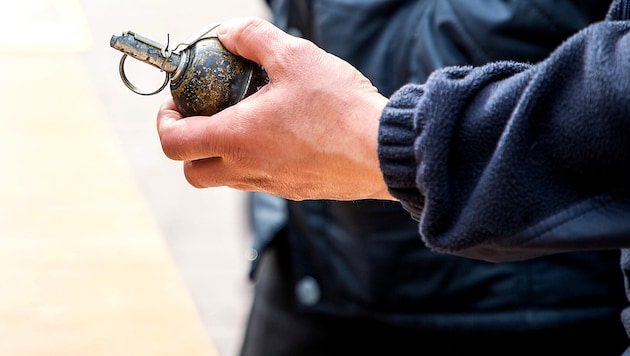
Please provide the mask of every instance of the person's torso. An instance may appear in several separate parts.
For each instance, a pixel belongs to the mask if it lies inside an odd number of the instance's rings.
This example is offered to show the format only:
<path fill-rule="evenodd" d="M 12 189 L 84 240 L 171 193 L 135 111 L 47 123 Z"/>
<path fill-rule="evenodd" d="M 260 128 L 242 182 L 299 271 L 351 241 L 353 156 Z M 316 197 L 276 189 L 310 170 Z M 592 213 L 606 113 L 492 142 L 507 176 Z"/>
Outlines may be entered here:
<path fill-rule="evenodd" d="M 305 281 L 317 283 L 318 299 L 306 298 L 302 306 L 307 310 L 338 315 L 374 317 L 393 321 L 449 327 L 506 328 L 552 327 L 578 319 L 597 317 L 604 309 L 607 315 L 618 313 L 625 301 L 617 251 L 558 255 L 516 263 L 494 264 L 434 253 L 424 247 L 418 232 L 418 225 L 398 203 L 378 201 L 340 202 L 330 201 L 290 202 L 286 232 L 296 289 Z M 444 65 L 481 64 L 493 59 L 509 59 L 533 61 L 542 59 L 563 39 L 605 13 L 606 5 L 595 5 L 595 1 L 583 2 L 579 11 L 574 5 L 579 2 L 551 2 L 539 9 L 540 1 L 493 2 L 470 0 L 435 1 L 385 0 L 272 0 L 275 22 L 284 29 L 312 40 L 322 48 L 350 62 L 364 74 L 386 95 L 407 82 L 422 82 L 433 69 Z M 562 16 L 548 19 L 552 3 Z M 485 22 L 485 26 L 473 26 L 473 20 Z M 467 10 L 476 15 L 467 17 Z"/>

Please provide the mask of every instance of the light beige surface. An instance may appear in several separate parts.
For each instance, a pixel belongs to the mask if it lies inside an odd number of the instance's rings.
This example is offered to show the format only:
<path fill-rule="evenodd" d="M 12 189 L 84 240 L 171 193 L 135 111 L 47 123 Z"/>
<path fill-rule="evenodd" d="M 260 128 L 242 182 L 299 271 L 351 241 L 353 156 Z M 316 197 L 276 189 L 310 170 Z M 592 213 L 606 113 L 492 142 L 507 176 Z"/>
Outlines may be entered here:
<path fill-rule="evenodd" d="M 4 72 L 0 87 L 0 355 L 236 355 L 249 296 L 244 256 L 247 246 L 242 193 L 224 189 L 197 191 L 186 184 L 179 163 L 168 161 L 161 153 L 154 129 L 155 112 L 164 95 L 148 98 L 129 93 L 118 77 L 118 54 L 109 47 L 109 36 L 131 29 L 158 40 L 168 32 L 176 39 L 184 39 L 208 23 L 234 16 L 263 14 L 263 0 L 221 1 L 179 1 L 175 7 L 172 1 L 122 0 L 99 2 L 72 0 L 25 0 L 4 5 L 0 27 L 0 65 Z M 189 11 L 194 5 L 201 11 Z"/>
<path fill-rule="evenodd" d="M 181 280 L 142 199 L 139 195 L 111 132 L 105 124 L 102 109 L 86 82 L 81 63 L 71 56 L 26 56 L 3 56 L 0 67 L 13 69 L 5 73 L 0 91 L 0 134 L 1 150 L 0 201 L 0 283 L 4 288 L 0 298 L 0 355 L 213 355 L 214 351 Z M 64 73 L 65 85 L 59 86 L 59 73 Z"/>

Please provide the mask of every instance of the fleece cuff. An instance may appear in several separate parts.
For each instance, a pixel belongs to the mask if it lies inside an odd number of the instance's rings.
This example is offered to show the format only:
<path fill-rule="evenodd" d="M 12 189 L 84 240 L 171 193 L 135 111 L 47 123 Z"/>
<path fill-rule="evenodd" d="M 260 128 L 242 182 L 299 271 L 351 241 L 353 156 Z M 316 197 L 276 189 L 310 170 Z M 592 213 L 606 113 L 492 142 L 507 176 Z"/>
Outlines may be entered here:
<path fill-rule="evenodd" d="M 378 155 L 381 169 L 385 181 L 388 186 L 390 194 L 399 199 L 416 220 L 419 220 L 419 213 L 422 209 L 424 200 L 416 185 L 417 168 L 421 162 L 417 162 L 414 151 L 414 144 L 416 139 L 422 131 L 422 119 L 418 117 L 415 109 L 421 99 L 424 92 L 422 85 L 406 85 L 393 94 L 381 115 L 378 139 Z"/>

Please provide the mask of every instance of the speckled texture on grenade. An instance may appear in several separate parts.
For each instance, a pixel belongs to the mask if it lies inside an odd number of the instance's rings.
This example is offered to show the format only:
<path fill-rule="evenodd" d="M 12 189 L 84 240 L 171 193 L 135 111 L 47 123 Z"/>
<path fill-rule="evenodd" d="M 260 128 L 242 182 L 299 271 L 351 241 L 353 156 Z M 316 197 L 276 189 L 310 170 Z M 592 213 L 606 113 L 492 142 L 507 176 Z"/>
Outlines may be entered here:
<path fill-rule="evenodd" d="M 260 89 L 268 80 L 265 72 L 259 65 L 242 57 L 234 55 L 225 49 L 217 38 L 212 37 L 200 40 L 187 49 L 190 55 L 188 61 L 176 80 L 170 81 L 171 93 L 178 110 L 186 117 L 197 115 L 212 115 L 236 103 Z"/>

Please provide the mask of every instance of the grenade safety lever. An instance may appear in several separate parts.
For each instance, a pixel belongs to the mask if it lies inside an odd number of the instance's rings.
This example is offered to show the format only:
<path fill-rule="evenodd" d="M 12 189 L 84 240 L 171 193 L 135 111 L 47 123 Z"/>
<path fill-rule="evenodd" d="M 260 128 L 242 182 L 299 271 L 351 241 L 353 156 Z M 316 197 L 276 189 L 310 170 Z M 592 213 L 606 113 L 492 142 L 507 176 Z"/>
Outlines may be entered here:
<path fill-rule="evenodd" d="M 170 40 L 164 45 L 130 31 L 123 32 L 121 36 L 112 36 L 110 42 L 111 47 L 123 53 L 119 66 L 120 75 L 125 85 L 131 90 L 140 95 L 151 95 L 161 92 L 170 83 L 171 94 L 178 110 L 185 116 L 202 115 L 211 115 L 236 103 L 255 92 L 268 83 L 267 74 L 261 66 L 242 57 L 233 54 L 225 49 L 217 38 L 212 36 L 206 37 L 217 26 L 215 25 L 197 35 L 190 41 L 178 44 L 173 50 L 168 49 Z M 162 86 L 154 91 L 142 91 L 132 84 L 125 74 L 124 65 L 127 55 L 155 67 L 166 73 Z M 181 47 L 180 51 L 176 52 Z"/>

